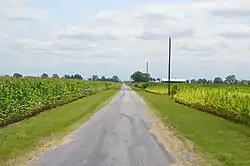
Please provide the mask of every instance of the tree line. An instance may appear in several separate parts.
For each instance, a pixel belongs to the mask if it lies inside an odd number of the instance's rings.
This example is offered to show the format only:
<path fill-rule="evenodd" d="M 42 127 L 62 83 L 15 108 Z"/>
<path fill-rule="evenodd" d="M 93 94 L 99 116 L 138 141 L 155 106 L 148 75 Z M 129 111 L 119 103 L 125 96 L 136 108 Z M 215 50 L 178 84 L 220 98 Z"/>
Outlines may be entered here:
<path fill-rule="evenodd" d="M 204 78 L 201 78 L 196 80 L 194 79 L 190 80 L 190 83 L 206 84 L 241 84 L 250 85 L 250 80 L 246 80 L 244 79 L 238 80 L 235 75 L 228 75 L 224 80 L 220 77 L 216 77 L 212 80 L 208 80 Z"/>
<path fill-rule="evenodd" d="M 99 77 L 96 75 L 94 75 L 90 78 L 87 79 L 90 81 L 107 81 L 116 82 L 120 82 L 120 80 L 118 76 L 114 76 L 110 78 L 106 78 L 105 76 Z"/>
<path fill-rule="evenodd" d="M 250 80 L 246 80 L 242 79 L 243 80 L 238 80 L 235 75 L 228 75 L 224 80 L 220 77 L 216 77 L 212 80 L 208 80 L 204 78 L 188 80 L 186 80 L 186 83 L 201 84 L 241 84 L 250 85 Z M 141 71 L 137 71 L 133 73 L 130 78 L 135 82 L 146 82 L 153 81 L 151 82 L 160 81 L 162 80 L 159 78 L 154 78 L 149 75 L 151 74 L 140 72 Z"/>
<path fill-rule="evenodd" d="M 18 73 L 14 73 L 13 76 L 6 75 L 3 77 L 16 78 L 49 78 L 66 79 L 74 79 L 83 80 L 83 79 L 82 75 L 78 74 L 71 75 L 67 75 L 67 74 L 61 77 L 57 74 L 54 74 L 50 77 L 47 73 L 43 73 L 40 77 L 38 76 L 23 76 L 22 74 Z M 118 76 L 116 76 L 116 75 L 110 78 L 108 77 L 106 78 L 105 76 L 99 77 L 97 76 L 99 75 L 94 75 L 90 78 L 87 78 L 87 80 L 92 81 L 105 81 L 116 82 L 120 82 L 120 80 Z"/>

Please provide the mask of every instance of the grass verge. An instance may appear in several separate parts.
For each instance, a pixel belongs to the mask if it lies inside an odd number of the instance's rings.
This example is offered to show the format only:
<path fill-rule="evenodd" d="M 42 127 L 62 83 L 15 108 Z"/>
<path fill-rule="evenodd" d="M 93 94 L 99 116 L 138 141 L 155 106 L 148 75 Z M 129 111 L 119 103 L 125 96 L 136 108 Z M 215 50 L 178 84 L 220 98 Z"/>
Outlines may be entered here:
<path fill-rule="evenodd" d="M 0 166 L 15 165 L 20 165 L 20 163 L 24 163 L 27 158 L 32 159 L 35 152 L 36 154 L 42 146 L 47 144 L 50 142 L 56 142 L 58 141 L 67 134 L 78 127 L 92 115 L 103 106 L 109 102 L 119 90 L 120 84 L 116 84 L 114 88 L 96 94 L 91 96 L 85 97 L 81 99 L 71 103 L 53 109 L 49 111 L 43 112 L 36 116 L 20 122 L 16 124 L 8 126 L 4 128 L 0 129 Z"/>
<path fill-rule="evenodd" d="M 218 161 L 216 165 L 245 166 L 250 165 L 250 127 L 245 125 L 237 124 L 216 116 L 190 108 L 180 104 L 173 102 L 172 99 L 166 96 L 159 95 L 146 92 L 133 87 L 132 88 L 150 104 L 161 118 L 164 123 L 170 125 L 176 129 L 178 133 L 185 137 L 191 141 L 195 144 L 195 149 L 198 153 L 203 154 L 204 159 L 208 161 Z"/>

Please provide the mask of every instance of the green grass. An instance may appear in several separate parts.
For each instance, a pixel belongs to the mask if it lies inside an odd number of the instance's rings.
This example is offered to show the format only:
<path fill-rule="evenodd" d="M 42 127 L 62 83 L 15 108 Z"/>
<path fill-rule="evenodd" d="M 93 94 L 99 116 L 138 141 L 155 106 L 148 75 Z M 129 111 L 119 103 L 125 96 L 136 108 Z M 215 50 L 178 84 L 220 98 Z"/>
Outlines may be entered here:
<path fill-rule="evenodd" d="M 178 104 L 172 101 L 172 99 L 166 96 L 149 93 L 141 90 L 137 90 L 138 94 L 142 96 L 157 112 L 162 119 L 164 123 L 172 126 L 177 129 L 178 133 L 190 140 L 194 142 L 196 146 L 196 150 L 201 154 L 207 154 L 212 156 L 212 160 L 219 161 L 219 165 L 242 166 L 250 166 L 250 127 L 245 125 L 237 124 L 216 116 L 203 112 Z M 131 87 L 135 90 L 138 88 Z"/>
<path fill-rule="evenodd" d="M 28 119 L 16 124 L 0 129 L 0 166 L 9 165 L 15 165 L 12 163 L 7 162 L 14 159 L 14 163 L 20 161 L 15 161 L 16 158 L 21 158 L 24 156 L 33 157 L 29 156 L 30 152 L 35 151 L 45 144 L 49 141 L 53 141 L 55 142 L 77 127 L 85 121 L 112 98 L 119 90 L 110 89 L 96 94 L 91 96 L 85 97 L 79 100 L 62 106 L 48 111 L 43 112 L 36 116 Z M 116 88 L 120 88 L 120 84 L 115 84 Z"/>

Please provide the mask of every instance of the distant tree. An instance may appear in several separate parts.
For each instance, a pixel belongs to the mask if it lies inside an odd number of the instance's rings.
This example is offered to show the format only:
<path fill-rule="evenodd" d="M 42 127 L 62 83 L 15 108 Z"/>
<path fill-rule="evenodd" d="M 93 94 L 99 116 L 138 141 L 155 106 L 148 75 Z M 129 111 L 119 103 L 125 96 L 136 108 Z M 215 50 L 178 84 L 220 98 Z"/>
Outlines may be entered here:
<path fill-rule="evenodd" d="M 48 74 L 44 73 L 40 76 L 43 78 L 48 78 Z"/>
<path fill-rule="evenodd" d="M 88 81 L 91 81 L 93 79 L 91 78 L 87 78 Z"/>
<path fill-rule="evenodd" d="M 136 72 L 131 75 L 131 79 L 135 81 L 136 82 L 142 82 L 143 80 L 143 73 L 142 73 L 139 71 Z"/>
<path fill-rule="evenodd" d="M 193 83 L 197 83 L 197 81 L 195 79 L 193 79 L 189 81 L 191 82 L 189 83 L 195 84 Z"/>
<path fill-rule="evenodd" d="M 236 79 L 234 83 L 235 84 L 239 84 L 240 82 L 240 81 Z"/>
<path fill-rule="evenodd" d="M 6 75 L 3 77 L 10 78 L 10 76 L 8 75 Z"/>
<path fill-rule="evenodd" d="M 214 78 L 214 79 L 213 83 L 216 84 L 223 84 L 223 79 L 221 77 L 218 77 Z"/>
<path fill-rule="evenodd" d="M 23 76 L 22 75 L 18 73 L 14 73 L 13 76 L 13 78 L 22 78 Z"/>
<path fill-rule="evenodd" d="M 102 76 L 101 79 L 101 81 L 106 81 L 106 80 L 105 76 Z"/>
<path fill-rule="evenodd" d="M 151 77 L 150 76 L 149 81 L 151 81 L 155 82 L 157 80 L 155 78 Z"/>
<path fill-rule="evenodd" d="M 84 78 L 79 74 L 75 74 L 74 77 L 74 79 L 77 79 L 82 80 Z"/>
<path fill-rule="evenodd" d="M 150 76 L 149 81 L 153 81 L 153 78 L 151 77 Z"/>
<path fill-rule="evenodd" d="M 189 83 L 191 81 L 187 80 L 186 79 L 186 83 Z"/>
<path fill-rule="evenodd" d="M 53 73 L 52 78 L 60 78 L 58 74 L 54 74 Z"/>
<path fill-rule="evenodd" d="M 67 75 L 67 74 L 62 77 L 65 79 L 70 79 L 70 75 Z"/>
<path fill-rule="evenodd" d="M 243 79 L 239 81 L 239 84 L 248 85 L 248 80 L 243 80 Z"/>
<path fill-rule="evenodd" d="M 158 81 L 161 81 L 161 79 L 159 78 L 155 79 Z"/>
<path fill-rule="evenodd" d="M 208 80 L 207 83 L 209 84 L 213 84 L 213 81 L 212 80 Z"/>
<path fill-rule="evenodd" d="M 143 76 L 144 80 L 142 81 L 147 82 L 148 82 L 150 77 L 150 74 L 148 73 L 143 73 Z"/>
<path fill-rule="evenodd" d="M 23 78 L 37 78 L 34 76 L 26 76 Z M 39 78 L 39 77 L 38 76 L 38 78 Z"/>
<path fill-rule="evenodd" d="M 150 74 L 146 73 L 143 73 L 139 71 L 137 71 L 131 75 L 131 79 L 135 81 L 136 82 L 148 82 L 150 78 Z"/>
<path fill-rule="evenodd" d="M 203 78 L 204 79 L 199 79 L 196 81 L 200 84 L 207 84 L 207 80 Z"/>
<path fill-rule="evenodd" d="M 106 81 L 112 82 L 112 78 L 106 78 Z"/>
<path fill-rule="evenodd" d="M 97 75 L 93 75 L 92 77 L 92 81 L 98 81 L 99 79 Z"/>
<path fill-rule="evenodd" d="M 225 82 L 228 84 L 237 84 L 238 81 L 237 80 L 235 75 L 230 75 L 226 77 Z"/>
<path fill-rule="evenodd" d="M 119 82 L 120 81 L 118 77 L 119 76 L 113 76 L 112 79 L 113 82 Z"/>

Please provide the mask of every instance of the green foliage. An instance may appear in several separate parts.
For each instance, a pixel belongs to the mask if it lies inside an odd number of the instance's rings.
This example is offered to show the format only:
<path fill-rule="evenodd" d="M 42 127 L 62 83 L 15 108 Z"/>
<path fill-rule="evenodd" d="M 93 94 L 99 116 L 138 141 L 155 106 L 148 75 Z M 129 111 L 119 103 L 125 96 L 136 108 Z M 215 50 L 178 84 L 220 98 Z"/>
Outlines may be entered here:
<path fill-rule="evenodd" d="M 172 86 L 170 92 L 172 97 L 177 93 L 179 89 L 177 85 L 173 85 L 175 86 Z"/>
<path fill-rule="evenodd" d="M 150 83 L 140 83 L 139 86 L 144 89 L 145 89 L 151 85 Z"/>
<path fill-rule="evenodd" d="M 73 101 L 82 97 L 94 94 L 97 92 L 107 89 L 113 83 L 101 82 L 86 82 L 78 80 L 58 79 L 50 79 L 28 78 L 15 79 L 7 78 L 0 78 L 0 126 L 12 123 L 34 115 L 42 111 Z"/>
<path fill-rule="evenodd" d="M 121 84 L 113 84 L 111 89 L 100 92 L 94 95 L 88 96 L 60 107 L 55 108 L 50 111 L 46 111 L 38 115 L 33 118 L 30 118 L 15 125 L 11 125 L 1 129 L 0 144 L 0 166 L 28 165 L 24 163 L 26 159 L 33 159 L 34 155 L 38 152 L 40 148 L 47 144 L 53 145 L 59 141 L 67 134 L 76 129 L 92 116 L 92 115 L 110 101 L 119 90 Z"/>
<path fill-rule="evenodd" d="M 146 82 L 142 83 L 144 82 L 142 82 L 140 83 L 134 83 L 134 86 L 140 88 L 145 89 L 155 84 L 152 83 Z"/>
<path fill-rule="evenodd" d="M 137 71 L 131 75 L 131 80 L 132 78 L 135 82 L 139 83 L 140 82 L 148 82 L 150 79 L 150 74 L 146 73 L 143 73 L 139 71 Z"/>
<path fill-rule="evenodd" d="M 210 85 L 188 84 L 172 84 L 171 87 L 171 92 L 173 99 L 177 102 L 194 108 L 214 114 L 218 116 L 226 118 L 237 122 L 250 123 L 250 87 L 242 85 Z M 144 89 L 147 91 L 160 94 L 167 94 L 168 90 L 167 85 L 163 84 L 151 83 L 151 85 Z M 137 86 L 142 88 L 144 85 Z"/>
<path fill-rule="evenodd" d="M 183 135 L 186 141 L 186 138 L 191 141 L 195 152 L 199 154 L 205 162 L 200 163 L 195 159 L 196 163 L 193 165 L 205 165 L 220 166 L 224 165 L 233 166 L 249 166 L 250 164 L 249 160 L 250 152 L 250 148 L 249 144 L 250 140 L 250 133 L 249 126 L 240 124 L 233 123 L 222 118 L 218 118 L 201 111 L 197 111 L 193 109 L 174 102 L 169 97 L 145 92 L 140 90 L 137 91 L 155 112 L 160 116 L 167 126 L 171 125 L 174 130 L 173 131 L 179 138 Z M 231 88 L 226 86 L 219 86 L 222 88 Z M 239 88 L 247 89 L 247 87 L 239 87 Z M 163 87 L 167 85 L 158 85 Z M 180 87 L 187 85 L 179 85 Z M 131 87 L 135 90 L 138 89 Z"/>
<path fill-rule="evenodd" d="M 178 102 L 200 110 L 215 114 L 215 115 L 223 117 L 234 121 L 248 123 L 250 122 L 250 87 L 244 86 L 213 86 L 215 85 L 208 86 L 201 86 L 198 85 L 194 86 L 186 86 L 180 87 L 181 90 L 174 96 L 174 100 Z"/>

